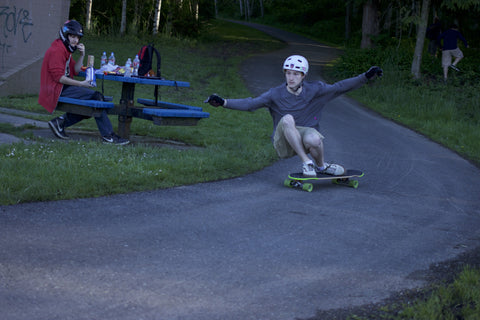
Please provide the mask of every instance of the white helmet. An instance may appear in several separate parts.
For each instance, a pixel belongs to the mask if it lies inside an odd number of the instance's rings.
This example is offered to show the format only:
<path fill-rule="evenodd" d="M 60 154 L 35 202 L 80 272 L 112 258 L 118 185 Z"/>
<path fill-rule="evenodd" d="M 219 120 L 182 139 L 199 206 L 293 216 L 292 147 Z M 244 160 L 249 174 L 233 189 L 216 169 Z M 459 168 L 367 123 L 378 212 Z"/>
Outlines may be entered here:
<path fill-rule="evenodd" d="M 303 72 L 305 74 L 309 73 L 308 72 L 309 66 L 307 59 L 305 57 L 298 55 L 293 55 L 288 57 L 285 61 L 283 65 L 283 70 L 291 70 Z"/>

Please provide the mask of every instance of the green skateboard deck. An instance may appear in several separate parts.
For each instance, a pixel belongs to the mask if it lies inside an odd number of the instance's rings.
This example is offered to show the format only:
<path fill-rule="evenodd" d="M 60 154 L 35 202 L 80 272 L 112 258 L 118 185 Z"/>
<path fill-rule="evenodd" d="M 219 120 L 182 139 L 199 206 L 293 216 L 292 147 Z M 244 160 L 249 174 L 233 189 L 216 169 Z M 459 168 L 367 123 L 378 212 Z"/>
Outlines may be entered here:
<path fill-rule="evenodd" d="M 358 188 L 359 183 L 358 180 L 351 178 L 362 177 L 365 175 L 362 171 L 353 169 L 348 169 L 343 175 L 337 176 L 330 175 L 317 173 L 317 177 L 306 177 L 301 173 L 293 173 L 288 175 L 288 178 L 284 181 L 284 185 L 288 187 L 301 189 L 305 191 L 311 192 L 313 189 L 313 184 L 308 181 L 331 180 L 335 184 L 343 185 L 355 188 Z"/>

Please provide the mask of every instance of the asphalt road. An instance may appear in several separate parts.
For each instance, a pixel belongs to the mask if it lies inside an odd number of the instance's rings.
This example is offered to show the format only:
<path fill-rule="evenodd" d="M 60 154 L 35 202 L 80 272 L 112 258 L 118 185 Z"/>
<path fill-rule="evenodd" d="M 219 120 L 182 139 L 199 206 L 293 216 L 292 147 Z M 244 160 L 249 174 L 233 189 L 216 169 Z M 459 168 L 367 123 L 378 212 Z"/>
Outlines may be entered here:
<path fill-rule="evenodd" d="M 50 319 L 163 319 L 208 320 L 221 319 L 244 320 L 251 319 L 278 320 L 312 317 L 318 309 L 342 308 L 377 302 L 400 290 L 421 286 L 426 282 L 421 273 L 432 265 L 455 257 L 477 247 L 480 242 L 480 170 L 454 153 L 403 127 L 377 116 L 349 98 L 341 97 L 327 105 L 322 122 L 327 160 L 366 171 L 358 190 L 319 182 L 311 193 L 285 188 L 282 183 L 287 173 L 298 170 L 299 159 L 282 160 L 261 171 L 236 179 L 154 191 L 78 200 L 32 203 L 0 207 L 0 307 L 2 318 L 11 320 Z M 255 94 L 282 82 L 281 64 L 289 53 L 303 54 L 313 63 L 309 79 L 319 78 L 320 67 L 334 52 L 324 46 L 297 36 L 265 28 L 290 44 L 287 49 L 252 58 L 245 64 L 242 75 L 257 70 L 252 90 Z"/>

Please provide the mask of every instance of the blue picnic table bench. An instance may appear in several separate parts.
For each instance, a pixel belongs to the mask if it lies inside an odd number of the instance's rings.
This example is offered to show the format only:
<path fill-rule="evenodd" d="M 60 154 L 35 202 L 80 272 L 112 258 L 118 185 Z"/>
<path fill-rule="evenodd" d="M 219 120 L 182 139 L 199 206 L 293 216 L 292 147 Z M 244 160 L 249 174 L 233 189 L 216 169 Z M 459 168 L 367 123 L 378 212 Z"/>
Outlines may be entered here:
<path fill-rule="evenodd" d="M 111 80 L 122 82 L 122 93 L 120 101 L 118 104 L 111 102 L 112 99 L 104 99 L 108 101 L 84 100 L 62 97 L 58 100 L 57 110 L 93 117 L 100 115 L 105 109 L 108 114 L 118 115 L 119 123 L 118 128 L 119 135 L 125 138 L 129 138 L 130 132 L 130 126 L 133 118 L 138 118 L 151 121 L 156 125 L 171 126 L 196 126 L 199 120 L 209 117 L 209 113 L 203 111 L 201 107 L 192 106 L 162 101 L 159 101 L 157 96 L 153 99 L 136 99 L 141 106 L 134 104 L 134 94 L 135 84 L 146 84 L 156 86 L 155 95 L 157 94 L 157 86 L 189 87 L 189 83 L 187 82 L 150 78 L 130 77 L 126 77 L 114 75 L 97 75 L 97 79 Z"/>

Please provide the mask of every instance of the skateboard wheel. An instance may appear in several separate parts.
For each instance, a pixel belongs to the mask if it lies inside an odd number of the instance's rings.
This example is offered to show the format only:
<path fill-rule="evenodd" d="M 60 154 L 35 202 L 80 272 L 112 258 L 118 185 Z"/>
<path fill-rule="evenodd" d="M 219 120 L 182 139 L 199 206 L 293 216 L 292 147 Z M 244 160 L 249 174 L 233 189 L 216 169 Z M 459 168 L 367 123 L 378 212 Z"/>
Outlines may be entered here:
<path fill-rule="evenodd" d="M 351 180 L 349 184 L 349 186 L 350 186 L 356 189 L 357 187 L 358 189 L 359 182 L 356 180 Z"/>
<path fill-rule="evenodd" d="M 292 183 L 291 185 L 292 180 L 288 179 L 285 179 L 284 182 L 284 186 L 288 187 L 292 187 Z"/>
<path fill-rule="evenodd" d="M 303 183 L 302 190 L 309 192 L 311 192 L 313 189 L 313 184 L 309 183 L 305 183 L 304 185 Z"/>

